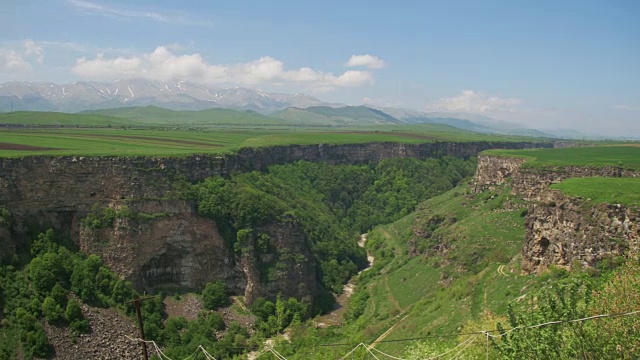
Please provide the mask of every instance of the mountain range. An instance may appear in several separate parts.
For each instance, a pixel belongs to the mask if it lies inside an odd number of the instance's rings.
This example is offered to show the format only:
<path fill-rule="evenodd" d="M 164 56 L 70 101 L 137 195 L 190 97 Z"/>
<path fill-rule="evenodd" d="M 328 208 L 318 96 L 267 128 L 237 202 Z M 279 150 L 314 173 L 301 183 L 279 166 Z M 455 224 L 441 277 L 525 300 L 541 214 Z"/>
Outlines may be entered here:
<path fill-rule="evenodd" d="M 153 105 L 174 110 L 200 110 L 219 107 L 231 109 L 250 110 L 265 113 L 281 110 L 290 107 L 305 107 L 329 104 L 312 96 L 300 94 L 267 93 L 257 89 L 241 88 L 217 89 L 186 81 L 164 82 L 145 80 L 120 80 L 113 82 L 76 82 L 68 84 L 59 84 L 43 82 L 12 82 L 0 84 L 0 111 L 54 111 L 74 113 L 86 110 Z"/>
<path fill-rule="evenodd" d="M 258 120 L 274 124 L 283 121 L 299 125 L 330 126 L 354 126 L 396 124 L 443 124 L 475 132 L 548 137 L 583 138 L 584 134 L 571 130 L 541 131 L 475 114 L 430 112 L 399 108 L 375 108 L 364 106 L 352 106 L 326 102 L 310 95 L 298 94 L 269 93 L 256 89 L 238 87 L 225 89 L 214 88 L 186 81 L 164 82 L 137 79 L 109 82 L 77 82 L 66 84 L 58 84 L 46 82 L 11 82 L 0 84 L 0 112 L 27 111 L 48 111 L 74 113 L 88 111 L 99 114 L 136 118 L 131 108 L 158 107 L 168 110 L 164 112 L 158 109 L 144 109 L 144 116 L 160 111 L 163 116 L 169 116 L 171 110 L 188 110 L 197 111 L 215 108 L 241 110 L 243 114 L 224 113 L 225 120 L 230 119 L 251 117 L 251 121 Z M 193 119 L 204 117 L 205 113 L 188 115 Z M 99 112 L 105 109 L 117 109 L 122 110 Z"/>

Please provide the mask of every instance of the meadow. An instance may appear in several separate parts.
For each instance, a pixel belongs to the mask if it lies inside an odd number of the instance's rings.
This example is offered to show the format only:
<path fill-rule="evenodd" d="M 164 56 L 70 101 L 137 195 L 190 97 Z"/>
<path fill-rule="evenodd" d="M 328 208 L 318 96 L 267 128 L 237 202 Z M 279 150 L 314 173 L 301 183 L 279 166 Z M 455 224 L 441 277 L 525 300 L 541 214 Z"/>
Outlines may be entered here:
<path fill-rule="evenodd" d="M 231 125 L 239 112 L 206 112 L 177 112 L 156 108 L 150 108 L 143 112 L 133 113 L 126 109 L 120 110 L 123 118 L 99 114 L 72 114 L 19 112 L 0 115 L 0 157 L 19 157 L 33 155 L 132 156 L 144 155 L 153 156 L 183 156 L 199 153 L 228 153 L 244 147 L 257 147 L 299 144 L 351 144 L 375 142 L 425 143 L 437 141 L 532 141 L 532 138 L 483 134 L 461 130 L 450 126 L 434 124 L 412 125 L 387 125 L 348 127 L 309 127 L 276 123 L 257 113 L 247 112 L 241 120 Z M 157 121 L 151 120 L 158 112 Z M 168 114 L 176 115 L 172 121 Z"/>
<path fill-rule="evenodd" d="M 486 151 L 481 154 L 500 156 L 526 158 L 526 166 L 535 167 L 558 166 L 594 166 L 598 167 L 607 166 L 613 166 L 631 169 L 640 170 L 640 147 L 635 144 L 619 145 L 592 146 L 546 149 L 506 150 L 499 149 Z"/>
<path fill-rule="evenodd" d="M 611 178 L 596 177 L 592 178 L 570 178 L 565 180 L 560 183 L 551 185 L 551 188 L 558 189 L 569 196 L 576 197 L 582 197 L 593 203 L 623 204 L 629 206 L 640 206 L 640 178 Z"/>

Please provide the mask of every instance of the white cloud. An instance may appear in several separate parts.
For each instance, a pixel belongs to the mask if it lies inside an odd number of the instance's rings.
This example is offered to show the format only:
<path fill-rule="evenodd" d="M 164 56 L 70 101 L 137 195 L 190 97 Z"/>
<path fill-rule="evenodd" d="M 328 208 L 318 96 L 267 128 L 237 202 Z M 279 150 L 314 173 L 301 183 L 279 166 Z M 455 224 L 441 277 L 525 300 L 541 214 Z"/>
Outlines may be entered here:
<path fill-rule="evenodd" d="M 21 73 L 25 72 L 29 72 L 33 69 L 30 63 L 24 59 L 23 54 L 14 50 L 10 49 L 0 49 L 0 71 L 9 73 L 16 72 Z"/>
<path fill-rule="evenodd" d="M 24 42 L 25 54 L 27 56 L 33 56 L 37 59 L 35 60 L 39 63 L 42 63 L 44 59 L 44 50 L 42 47 L 32 40 L 27 40 Z"/>
<path fill-rule="evenodd" d="M 94 59 L 83 57 L 77 60 L 73 69 L 74 73 L 84 78 L 102 80 L 110 80 L 122 78 L 144 78 L 163 81 L 178 79 L 210 84 L 225 84 L 254 85 L 261 84 L 284 85 L 296 84 L 305 86 L 314 91 L 325 91 L 340 87 L 351 87 L 369 85 L 375 81 L 372 72 L 351 70 L 338 75 L 332 73 L 315 70 L 307 67 L 291 70 L 287 70 L 282 61 L 266 56 L 253 61 L 229 65 L 208 63 L 199 53 L 176 55 L 168 47 L 160 46 L 150 53 L 136 56 L 107 58 L 102 54 L 98 54 Z"/>
<path fill-rule="evenodd" d="M 0 71 L 5 72 L 8 77 L 11 78 L 21 74 L 30 73 L 33 71 L 33 63 L 36 62 L 39 64 L 43 63 L 45 53 L 43 47 L 32 40 L 28 39 L 23 42 L 5 43 L 0 48 Z"/>
<path fill-rule="evenodd" d="M 640 106 L 632 106 L 624 104 L 617 104 L 619 105 L 614 105 L 613 108 L 617 110 L 628 111 L 640 111 Z"/>
<path fill-rule="evenodd" d="M 452 97 L 443 98 L 427 105 L 427 111 L 433 111 L 456 112 L 483 113 L 504 112 L 513 112 L 518 111 L 517 106 L 522 103 L 522 99 L 512 98 L 505 98 L 498 95 L 492 95 L 472 90 L 464 90 L 461 95 Z"/>
<path fill-rule="evenodd" d="M 367 54 L 363 55 L 352 55 L 348 61 L 344 66 L 351 67 L 366 67 L 370 69 L 379 69 L 383 68 L 387 65 L 383 60 L 378 57 Z"/>
<path fill-rule="evenodd" d="M 212 22 L 194 19 L 192 16 L 182 15 L 175 15 L 163 14 L 153 11 L 134 10 L 123 8 L 105 6 L 97 3 L 84 0 L 68 0 L 68 3 L 80 10 L 87 13 L 119 19 L 144 19 L 163 23 L 179 25 L 185 25 L 204 26 L 209 27 L 213 25 Z"/>

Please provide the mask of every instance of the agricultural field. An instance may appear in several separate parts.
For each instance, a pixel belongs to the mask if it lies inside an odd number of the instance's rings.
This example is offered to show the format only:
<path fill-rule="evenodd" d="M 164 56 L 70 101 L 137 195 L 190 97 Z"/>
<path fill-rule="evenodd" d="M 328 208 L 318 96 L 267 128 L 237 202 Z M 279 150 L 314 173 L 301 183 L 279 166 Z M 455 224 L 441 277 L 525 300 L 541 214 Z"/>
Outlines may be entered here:
<path fill-rule="evenodd" d="M 567 148 L 543 149 L 509 150 L 487 150 L 482 154 L 509 157 L 518 157 L 527 159 L 526 166 L 536 167 L 557 166 L 569 166 L 573 165 L 580 166 L 615 166 L 630 169 L 640 170 L 640 144 L 619 144 L 615 145 L 575 147 Z"/>
<path fill-rule="evenodd" d="M 560 183 L 551 185 L 551 188 L 555 188 L 572 197 L 582 197 L 593 203 L 614 203 L 623 204 L 629 206 L 640 206 L 640 178 L 611 178 L 596 177 L 592 178 L 570 178 L 565 180 Z"/>
<path fill-rule="evenodd" d="M 192 112 L 178 112 L 156 108 L 144 108 L 145 111 L 132 113 L 126 109 L 108 111 L 109 114 L 119 114 L 128 118 L 101 114 L 76 114 L 20 112 L 0 115 L 0 157 L 17 157 L 35 155 L 133 156 L 139 155 L 158 156 L 183 156 L 199 153 L 226 153 L 245 147 L 258 147 L 297 144 L 343 144 L 379 142 L 425 143 L 436 141 L 530 141 L 536 139 L 514 136 L 488 135 L 461 130 L 450 126 L 433 124 L 415 125 L 384 125 L 352 128 L 308 127 L 277 124 L 274 119 L 250 112 L 242 113 L 247 116 L 232 126 L 226 123 L 235 120 L 239 112 L 217 114 L 223 110 L 215 109 L 216 117 L 206 111 Z M 176 115 L 171 122 L 168 113 Z M 156 116 L 157 121 L 150 120 Z"/>

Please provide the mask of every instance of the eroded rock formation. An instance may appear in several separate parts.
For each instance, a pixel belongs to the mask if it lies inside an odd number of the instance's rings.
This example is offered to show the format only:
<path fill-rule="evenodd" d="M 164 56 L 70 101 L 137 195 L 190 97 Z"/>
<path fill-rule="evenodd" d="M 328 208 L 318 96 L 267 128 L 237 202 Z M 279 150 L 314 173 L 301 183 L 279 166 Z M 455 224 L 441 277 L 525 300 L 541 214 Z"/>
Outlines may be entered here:
<path fill-rule="evenodd" d="M 523 269 L 528 272 L 537 272 L 545 269 L 551 265 L 569 268 L 573 266 L 594 267 L 600 262 L 630 253 L 638 253 L 640 209 L 632 208 L 619 204 L 604 204 L 594 205 L 585 199 L 569 197 L 556 190 L 548 189 L 550 185 L 572 177 L 640 177 L 640 172 L 613 166 L 596 167 L 592 166 L 534 167 L 523 166 L 525 159 L 496 156 L 479 156 L 474 188 L 478 192 L 498 186 L 506 186 L 511 188 L 511 193 L 529 202 L 526 220 L 526 231 L 522 265 Z"/>

